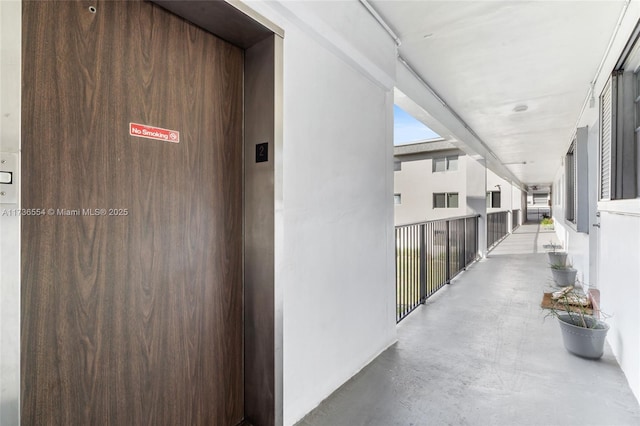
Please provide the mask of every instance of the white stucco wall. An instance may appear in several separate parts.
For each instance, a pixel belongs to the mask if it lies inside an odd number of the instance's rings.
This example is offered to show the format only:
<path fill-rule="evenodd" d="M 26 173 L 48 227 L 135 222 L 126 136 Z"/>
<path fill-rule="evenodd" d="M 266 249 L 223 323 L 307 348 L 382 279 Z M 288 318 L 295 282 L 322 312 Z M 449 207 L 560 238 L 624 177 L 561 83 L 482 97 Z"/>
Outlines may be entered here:
<path fill-rule="evenodd" d="M 18 209 L 18 204 L 0 204 L 0 425 L 14 425 L 19 423 L 20 365 L 20 220 L 18 216 L 7 215 L 5 209 Z M 0 152 L 19 155 L 20 141 L 21 52 L 21 3 L 17 1 L 0 1 Z"/>
<path fill-rule="evenodd" d="M 599 285 L 602 311 L 612 316 L 607 320 L 611 328 L 606 338 L 617 358 L 637 399 L 640 400 L 640 263 L 640 199 L 629 201 L 603 203 L 601 207 L 600 227 L 600 238 Z M 625 203 L 628 208 L 620 208 Z"/>
<path fill-rule="evenodd" d="M 512 185 L 510 189 L 511 193 L 511 209 L 514 210 L 521 210 L 521 212 L 523 208 L 522 203 L 522 196 L 523 192 L 519 187 Z"/>
<path fill-rule="evenodd" d="M 284 84 L 283 205 L 278 214 L 282 215 L 282 247 L 277 248 L 276 276 L 283 288 L 284 425 L 295 423 L 396 340 L 395 311 L 393 216 L 393 91 L 392 81 L 394 73 L 395 44 L 358 2 L 326 2 L 318 12 L 318 3 L 290 2 L 264 4 L 248 2 L 251 6 L 284 29 Z"/>
<path fill-rule="evenodd" d="M 468 156 L 459 152 L 457 170 L 438 172 L 433 172 L 433 158 L 428 158 L 421 160 L 402 162 L 401 170 L 394 173 L 394 192 L 402 196 L 402 203 L 395 206 L 395 226 L 440 219 L 463 216 L 467 215 L 466 167 Z M 433 193 L 458 193 L 458 208 L 433 208 Z M 435 158 L 447 155 L 456 155 L 451 153 L 433 154 Z"/>
<path fill-rule="evenodd" d="M 488 213 L 511 210 L 512 202 L 512 195 L 511 186 L 512 186 L 510 182 L 502 178 L 489 169 L 487 169 L 487 179 L 486 190 L 487 192 L 500 190 L 501 194 L 501 200 L 500 207 L 496 208 L 487 208 Z M 500 189 L 495 186 L 500 185 Z"/>
<path fill-rule="evenodd" d="M 478 254 L 483 257 L 487 255 L 487 241 L 486 216 L 487 212 L 486 203 L 486 194 L 487 180 L 486 165 L 484 159 L 476 158 L 469 156 L 466 165 L 466 185 L 467 195 L 466 199 L 467 209 L 467 215 L 480 215 L 478 233 Z"/>
<path fill-rule="evenodd" d="M 524 204 L 523 206 L 524 191 L 519 187 L 513 184 L 510 185 L 511 199 L 511 211 L 519 210 L 519 216 L 517 217 L 511 216 L 512 220 L 512 229 L 526 222 Z M 518 221 L 518 223 L 515 222 Z"/>
<path fill-rule="evenodd" d="M 392 208 L 392 150 L 387 125 L 392 109 L 392 97 L 302 33 L 287 28 L 285 69 L 284 184 L 284 292 L 284 408 L 285 424 L 294 423 L 395 340 L 395 299 L 392 258 L 390 252 L 393 221 Z"/>

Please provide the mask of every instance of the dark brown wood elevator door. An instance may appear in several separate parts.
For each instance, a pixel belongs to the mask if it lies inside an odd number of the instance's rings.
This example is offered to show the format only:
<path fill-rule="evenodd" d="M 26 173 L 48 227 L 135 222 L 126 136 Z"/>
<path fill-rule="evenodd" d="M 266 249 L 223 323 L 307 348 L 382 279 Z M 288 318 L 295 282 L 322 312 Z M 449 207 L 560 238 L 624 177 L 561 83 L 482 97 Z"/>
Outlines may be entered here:
<path fill-rule="evenodd" d="M 243 51 L 145 1 L 25 1 L 23 5 L 22 204 L 22 219 L 21 390 L 22 423 L 30 425 L 234 425 L 243 417 L 242 334 L 242 97 Z M 178 131 L 179 142 L 130 136 L 130 122 Z"/>

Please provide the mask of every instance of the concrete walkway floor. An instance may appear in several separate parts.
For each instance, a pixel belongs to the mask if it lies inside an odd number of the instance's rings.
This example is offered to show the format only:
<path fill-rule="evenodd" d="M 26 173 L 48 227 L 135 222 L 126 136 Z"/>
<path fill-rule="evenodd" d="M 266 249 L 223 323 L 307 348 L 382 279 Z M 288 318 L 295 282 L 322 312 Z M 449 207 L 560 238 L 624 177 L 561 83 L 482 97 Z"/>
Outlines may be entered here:
<path fill-rule="evenodd" d="M 571 355 L 564 349 L 559 328 L 554 318 L 545 319 L 543 310 L 539 307 L 543 292 L 549 289 L 551 275 L 543 246 L 556 239 L 552 232 L 542 232 L 537 225 L 523 225 L 492 251 L 487 258 L 475 264 L 398 325 L 398 342 L 383 353 L 297 424 L 306 426 L 479 425 L 596 425 L 607 426 L 640 425 L 640 407 L 608 345 L 600 361 L 587 360 Z"/>

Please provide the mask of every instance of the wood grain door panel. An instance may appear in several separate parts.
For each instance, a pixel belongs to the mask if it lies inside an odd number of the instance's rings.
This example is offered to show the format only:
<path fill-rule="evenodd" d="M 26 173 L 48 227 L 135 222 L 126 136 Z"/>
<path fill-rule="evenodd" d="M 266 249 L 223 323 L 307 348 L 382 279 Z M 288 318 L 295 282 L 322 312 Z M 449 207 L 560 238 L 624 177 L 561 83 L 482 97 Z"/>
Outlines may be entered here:
<path fill-rule="evenodd" d="M 242 336 L 242 50 L 147 2 L 76 1 L 54 2 L 23 2 L 22 208 L 44 209 L 45 214 L 22 217 L 21 405 L 23 425 L 236 425 L 243 417 Z M 180 131 L 179 144 L 129 136 L 130 121 Z"/>

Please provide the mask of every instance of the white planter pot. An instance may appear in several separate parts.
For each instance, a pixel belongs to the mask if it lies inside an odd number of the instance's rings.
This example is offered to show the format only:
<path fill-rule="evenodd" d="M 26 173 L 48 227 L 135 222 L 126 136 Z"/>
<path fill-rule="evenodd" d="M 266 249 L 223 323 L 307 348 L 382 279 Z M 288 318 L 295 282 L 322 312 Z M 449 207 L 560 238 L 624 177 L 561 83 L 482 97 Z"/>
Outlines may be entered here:
<path fill-rule="evenodd" d="M 557 269 L 551 268 L 552 273 L 554 282 L 556 286 L 563 287 L 575 285 L 576 280 L 577 270 L 572 268 L 562 269 Z"/>
<path fill-rule="evenodd" d="M 567 253 L 565 252 L 547 252 L 550 264 L 554 265 L 566 265 Z"/>
<path fill-rule="evenodd" d="M 575 324 L 580 324 L 579 315 L 575 314 L 561 313 L 558 317 L 559 322 L 562 333 L 564 345 L 569 352 L 581 357 L 592 359 L 598 359 L 602 357 L 605 340 L 609 325 L 592 317 L 586 316 L 585 321 L 590 328 L 585 328 Z"/>

